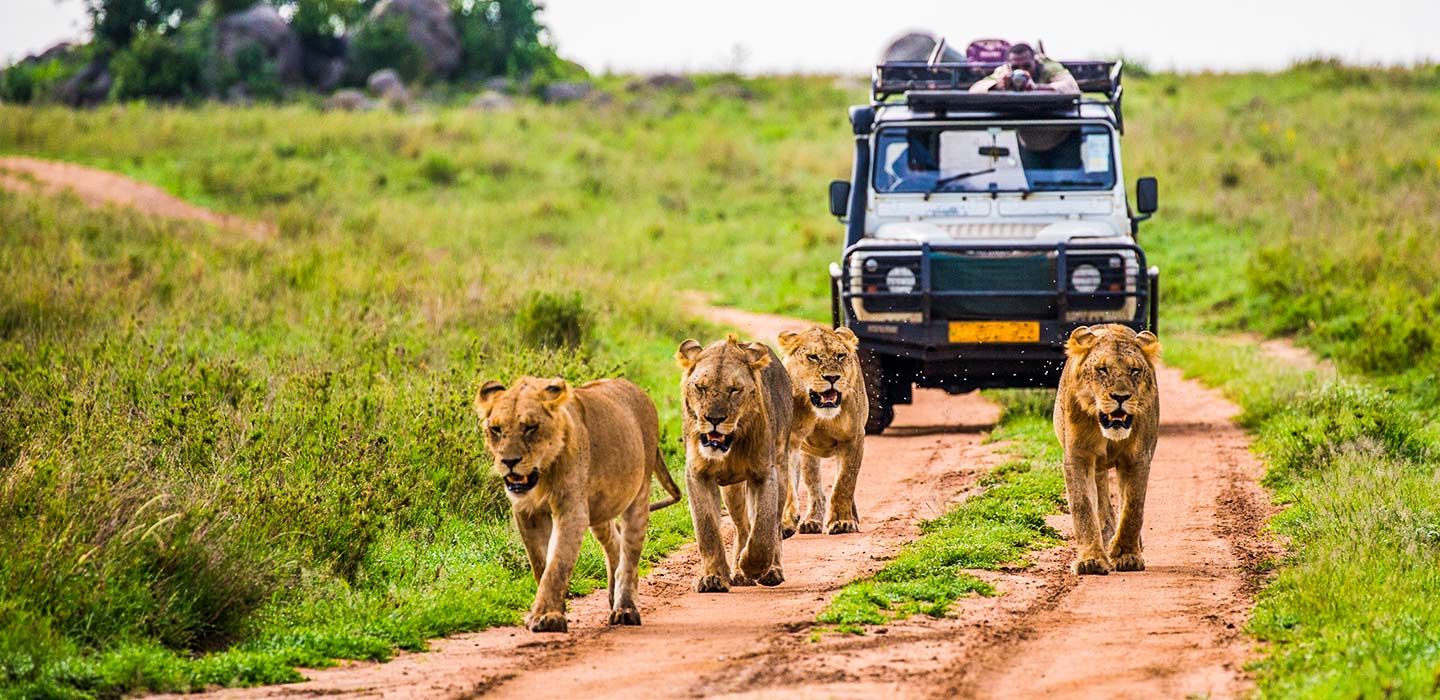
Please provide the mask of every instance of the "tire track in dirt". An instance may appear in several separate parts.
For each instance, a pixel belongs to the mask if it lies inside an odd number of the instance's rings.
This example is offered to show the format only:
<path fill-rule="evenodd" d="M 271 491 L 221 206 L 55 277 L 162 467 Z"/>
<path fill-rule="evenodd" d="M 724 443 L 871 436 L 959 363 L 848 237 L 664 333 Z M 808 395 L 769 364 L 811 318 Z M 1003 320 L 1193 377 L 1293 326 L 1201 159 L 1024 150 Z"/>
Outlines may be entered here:
<path fill-rule="evenodd" d="M 1257 482 L 1261 467 L 1249 452 L 1249 439 L 1233 422 L 1237 407 L 1173 369 L 1160 369 L 1164 419 L 1152 475 L 1145 532 L 1147 571 L 1081 579 L 1068 573 L 1069 546 L 1037 552 L 1029 569 L 976 573 L 997 585 L 1002 596 L 959 600 L 948 618 L 899 621 L 863 637 L 829 635 L 811 642 L 813 617 L 843 584 L 872 572 L 918 533 L 918 521 L 940 514 L 1003 457 L 981 442 L 999 411 L 976 394 L 956 398 L 934 391 L 916 391 L 915 404 L 898 408 L 896 424 L 885 436 L 870 438 L 857 496 L 865 531 L 850 536 L 799 535 L 785 542 L 786 583 L 777 588 L 742 588 L 725 595 L 697 595 L 690 588 L 699 561 L 692 544 L 656 566 L 642 583 L 643 627 L 607 628 L 603 593 L 572 600 L 570 635 L 538 636 L 517 628 L 500 628 L 435 640 L 430 652 L 402 655 L 388 664 L 354 663 L 307 673 L 307 683 L 215 692 L 224 698 L 335 695 L 366 697 L 634 697 L 732 696 L 913 697 L 1234 697 L 1249 688 L 1242 668 L 1252 646 L 1242 633 L 1263 562 L 1275 549 L 1258 534 L 1272 509 Z M 51 193 L 70 188 L 88 203 L 129 206 L 150 214 L 199 221 L 265 238 L 274 233 L 267 225 L 215 214 L 117 174 L 27 158 L 2 158 L 0 187 Z M 768 341 L 798 320 L 706 307 L 698 314 Z M 1068 533 L 1068 516 L 1053 516 L 1050 523 Z"/>

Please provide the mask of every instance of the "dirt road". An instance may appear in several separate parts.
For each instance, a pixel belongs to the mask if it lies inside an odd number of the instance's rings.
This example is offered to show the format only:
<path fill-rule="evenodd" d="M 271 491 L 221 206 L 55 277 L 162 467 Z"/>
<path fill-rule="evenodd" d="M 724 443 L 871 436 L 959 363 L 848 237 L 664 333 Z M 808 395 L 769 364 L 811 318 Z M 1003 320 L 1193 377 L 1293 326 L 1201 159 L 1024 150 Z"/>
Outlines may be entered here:
<path fill-rule="evenodd" d="M 1145 531 L 1147 571 L 1081 579 L 1068 573 L 1069 547 L 1038 552 L 1030 569 L 979 574 L 996 584 L 1001 596 L 961 600 L 947 619 L 915 618 L 858 637 L 829 635 L 812 642 L 814 616 L 841 585 L 873 571 L 918 533 L 918 521 L 937 515 L 974 485 L 976 477 L 1002 458 L 981 440 L 997 417 L 997 408 L 974 394 L 958 397 L 917 390 L 914 405 L 899 407 L 894 427 L 884 436 L 870 439 L 857 493 L 863 532 L 844 536 L 798 535 L 784 544 L 785 584 L 776 588 L 741 588 L 722 595 L 693 593 L 697 556 L 690 546 L 658 565 L 644 581 L 640 599 L 643 627 L 606 628 L 603 594 L 573 601 L 570 634 L 537 636 L 511 627 L 437 640 L 428 653 L 404 655 L 388 664 L 355 664 L 306 674 L 310 681 L 287 686 L 221 691 L 220 696 L 341 695 L 375 697 L 877 697 L 1234 697 L 1249 686 L 1242 669 L 1251 645 L 1241 632 L 1257 580 L 1253 573 L 1270 548 L 1256 535 L 1269 510 L 1244 433 L 1232 421 L 1237 409 L 1222 397 L 1168 368 L 1161 371 L 1163 429 L 1152 473 Z M 91 190 L 97 201 L 125 203 L 157 215 L 197 218 L 190 205 L 141 195 L 149 186 L 74 166 L 20 163 L 29 180 L 15 176 L 16 159 L 0 159 L 0 187 Z M 793 320 L 711 308 L 703 315 L 769 341 Z M 1068 533 L 1068 516 L 1051 518 L 1057 528 Z M 201 219 L 235 228 L 234 219 Z"/>

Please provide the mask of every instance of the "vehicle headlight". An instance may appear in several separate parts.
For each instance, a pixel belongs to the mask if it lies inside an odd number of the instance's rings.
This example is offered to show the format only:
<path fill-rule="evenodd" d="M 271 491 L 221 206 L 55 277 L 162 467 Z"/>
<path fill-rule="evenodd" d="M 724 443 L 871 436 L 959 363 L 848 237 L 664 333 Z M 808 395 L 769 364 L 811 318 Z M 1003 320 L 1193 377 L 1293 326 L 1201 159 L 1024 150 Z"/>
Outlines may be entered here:
<path fill-rule="evenodd" d="M 916 285 L 916 275 L 909 267 L 898 266 L 890 269 L 886 274 L 886 285 L 889 292 L 900 294 L 907 294 L 913 291 Z"/>
<path fill-rule="evenodd" d="M 1102 279 L 1100 270 L 1092 264 L 1082 264 L 1075 267 L 1071 275 L 1070 283 L 1074 290 L 1081 293 L 1095 293 L 1100 287 Z"/>

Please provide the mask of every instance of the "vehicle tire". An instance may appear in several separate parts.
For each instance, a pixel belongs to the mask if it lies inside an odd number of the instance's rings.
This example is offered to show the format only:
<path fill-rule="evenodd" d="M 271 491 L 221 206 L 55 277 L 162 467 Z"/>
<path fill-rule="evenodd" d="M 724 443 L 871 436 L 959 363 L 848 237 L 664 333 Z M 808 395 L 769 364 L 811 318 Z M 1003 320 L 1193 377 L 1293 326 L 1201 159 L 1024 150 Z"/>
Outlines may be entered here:
<path fill-rule="evenodd" d="M 894 418 L 894 409 L 889 397 L 890 393 L 886 382 L 882 359 L 874 353 L 862 350 L 860 355 L 869 408 L 865 429 L 866 435 L 878 435 L 888 428 Z"/>

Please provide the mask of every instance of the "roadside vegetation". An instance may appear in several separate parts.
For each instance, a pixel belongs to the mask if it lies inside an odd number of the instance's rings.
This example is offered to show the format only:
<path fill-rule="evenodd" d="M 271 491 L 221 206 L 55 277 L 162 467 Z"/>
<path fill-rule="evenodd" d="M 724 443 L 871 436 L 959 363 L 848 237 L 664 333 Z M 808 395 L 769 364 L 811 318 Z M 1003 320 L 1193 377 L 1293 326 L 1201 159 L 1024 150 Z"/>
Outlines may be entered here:
<path fill-rule="evenodd" d="M 682 315 L 680 290 L 712 291 L 715 302 L 821 320 L 829 316 L 823 269 L 836 256 L 840 229 L 824 213 L 824 184 L 849 170 L 844 106 L 863 97 L 863 80 L 695 76 L 695 90 L 614 90 L 614 101 L 477 112 L 439 102 L 409 113 L 322 113 L 306 103 L 242 108 L 110 105 L 86 112 L 0 105 L 0 149 L 122 171 L 211 208 L 274 222 L 280 235 L 269 242 L 50 199 L 0 193 L 0 528 L 0 688 L 13 694 L 92 695 L 281 680 L 329 658 L 379 658 L 438 634 L 514 621 L 534 590 L 468 407 L 483 378 L 538 372 L 581 380 L 621 372 L 645 386 L 660 406 L 670 467 L 680 469 L 672 351 L 678 339 L 715 333 Z M 1263 696 L 1431 695 L 1440 669 L 1440 575 L 1435 428 L 1440 192 L 1440 69 L 1362 70 L 1316 61 L 1278 75 L 1157 75 L 1135 82 L 1127 99 L 1127 173 L 1161 177 L 1163 209 L 1141 238 L 1164 272 L 1166 360 L 1224 388 L 1243 406 L 1271 469 L 1266 484 L 1287 509 L 1272 525 L 1290 544 L 1259 600 L 1251 631 L 1270 644 L 1257 669 Z M 829 624 L 853 627 L 904 614 L 941 613 L 956 596 L 988 592 L 962 570 L 1023 562 L 1027 550 L 1054 540 L 1042 519 L 1063 501 L 1040 398 L 1002 395 L 1009 408 L 995 437 L 1015 440 L 1018 460 L 987 478 L 987 490 L 937 522 L 879 577 L 838 597 Z M 1326 384 L 1222 338 L 1236 331 L 1287 335 L 1337 362 L 1343 378 Z M 649 547 L 656 556 L 689 536 L 684 506 L 658 512 Z M 576 589 L 598 585 L 604 569 L 591 548 Z"/>

